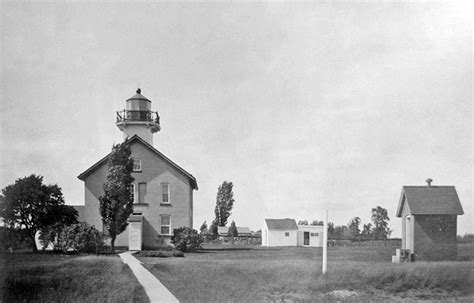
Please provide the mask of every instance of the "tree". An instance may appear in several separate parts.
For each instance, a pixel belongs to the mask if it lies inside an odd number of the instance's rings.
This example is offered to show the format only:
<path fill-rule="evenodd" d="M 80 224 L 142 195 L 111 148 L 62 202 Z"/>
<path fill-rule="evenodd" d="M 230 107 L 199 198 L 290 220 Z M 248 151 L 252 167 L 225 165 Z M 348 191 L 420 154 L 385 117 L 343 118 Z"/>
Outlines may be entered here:
<path fill-rule="evenodd" d="M 219 187 L 216 199 L 215 214 L 215 218 L 217 226 L 222 226 L 220 227 L 226 226 L 228 218 L 231 214 L 231 211 L 233 207 L 234 202 L 233 195 L 233 186 L 232 182 L 224 181 Z"/>
<path fill-rule="evenodd" d="M 372 224 L 370 223 L 363 225 L 363 229 L 361 235 L 363 239 L 370 239 L 372 236 L 372 231 L 371 233 L 372 228 Z"/>
<path fill-rule="evenodd" d="M 345 238 L 345 237 L 347 233 L 347 226 L 343 225 L 339 226 L 335 226 L 334 228 L 333 235 L 333 239 L 338 240 L 346 239 Z"/>
<path fill-rule="evenodd" d="M 32 174 L 30 176 L 17 179 L 14 184 L 6 186 L 2 191 L 3 199 L 3 205 L 0 210 L 0 216 L 3 217 L 6 225 L 13 229 L 25 229 L 30 241 L 33 251 L 37 251 L 35 240 L 35 236 L 36 232 L 51 225 L 58 223 L 73 223 L 77 222 L 77 211 L 70 206 L 64 205 L 64 199 L 60 188 L 57 184 L 49 185 L 43 184 L 43 177 Z"/>
<path fill-rule="evenodd" d="M 324 222 L 323 221 L 313 220 L 311 224 L 309 225 L 316 226 L 320 226 L 324 225 Z"/>
<path fill-rule="evenodd" d="M 57 205 L 52 207 L 41 219 L 42 223 L 43 222 L 39 239 L 42 244 L 44 250 L 51 242 L 54 245 L 55 242 L 62 230 L 74 224 L 78 223 L 77 219 L 78 215 L 77 211 L 74 207 L 65 205 Z"/>
<path fill-rule="evenodd" d="M 334 223 L 332 222 L 328 222 L 327 225 L 328 225 L 327 227 L 328 239 L 335 239 L 334 236 Z"/>
<path fill-rule="evenodd" d="M 204 221 L 200 228 L 200 234 L 207 234 L 208 230 L 208 229 L 206 221 Z"/>
<path fill-rule="evenodd" d="M 388 213 L 386 209 L 379 206 L 376 206 L 378 207 L 372 209 L 372 217 L 371 217 L 374 224 L 372 231 L 372 237 L 375 239 L 387 239 L 391 232 L 389 228 L 388 227 L 388 221 L 390 220 L 388 216 Z"/>
<path fill-rule="evenodd" d="M 218 227 L 216 219 L 214 219 L 209 228 L 209 234 L 211 235 L 212 239 L 216 239 L 218 236 Z"/>
<path fill-rule="evenodd" d="M 238 231 L 236 225 L 234 221 L 232 221 L 230 226 L 228 230 L 228 236 L 233 237 L 237 237 L 238 235 Z"/>
<path fill-rule="evenodd" d="M 306 220 L 299 220 L 298 223 L 298 225 L 308 225 L 308 221 Z"/>
<path fill-rule="evenodd" d="M 181 227 L 177 229 L 174 229 L 172 239 L 171 237 L 171 242 L 175 245 L 176 249 L 180 250 L 182 252 L 194 251 L 200 249 L 202 245 L 203 241 L 203 237 L 195 230 L 191 228 L 187 227 Z"/>
<path fill-rule="evenodd" d="M 133 211 L 133 197 L 130 192 L 131 186 L 134 179 L 132 176 L 133 166 L 133 160 L 131 156 L 131 149 L 129 144 L 127 141 L 113 146 L 112 151 L 109 157 L 109 168 L 103 186 L 104 194 L 99 197 L 100 205 L 100 213 L 102 217 L 102 221 L 111 238 L 111 250 L 115 251 L 115 242 L 116 236 L 123 232 L 126 228 L 128 224 L 127 219 Z"/>
<path fill-rule="evenodd" d="M 359 227 L 361 220 L 359 217 L 354 217 L 354 218 L 350 220 L 347 227 L 348 227 L 348 238 L 351 239 L 356 239 L 359 237 L 360 233 L 360 229 Z"/>

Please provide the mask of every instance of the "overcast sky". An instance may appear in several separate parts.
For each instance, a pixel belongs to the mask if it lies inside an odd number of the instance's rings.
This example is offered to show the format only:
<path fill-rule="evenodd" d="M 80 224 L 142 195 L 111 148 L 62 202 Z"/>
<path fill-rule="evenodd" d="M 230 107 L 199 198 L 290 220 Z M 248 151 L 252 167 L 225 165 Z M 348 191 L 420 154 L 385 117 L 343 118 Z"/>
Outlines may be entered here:
<path fill-rule="evenodd" d="M 196 177 L 200 188 L 194 195 L 194 227 L 198 228 L 204 220 L 211 221 L 218 186 L 225 180 L 234 182 L 235 205 L 230 220 L 254 230 L 260 229 L 264 218 L 322 219 L 324 209 L 329 209 L 329 218 L 337 224 L 345 224 L 354 216 L 360 216 L 363 224 L 369 222 L 371 208 L 379 205 L 388 209 L 393 236 L 400 236 L 401 219 L 394 217 L 402 185 L 424 185 L 427 177 L 433 178 L 433 185 L 455 185 L 465 212 L 458 220 L 458 234 L 473 233 L 472 149 L 473 143 L 471 13 L 467 6 L 427 3 L 164 3 L 102 4 L 94 3 L 12 3 L 1 1 L 1 163 L 0 188 L 12 183 L 18 178 L 34 173 L 43 175 L 46 182 L 60 184 L 68 204 L 84 204 L 84 184 L 76 177 L 109 152 L 113 143 L 121 142 L 122 134 L 115 125 L 115 111 L 125 108 L 125 100 L 133 95 L 138 85 L 161 116 L 162 130 L 153 137 L 155 147 Z"/>

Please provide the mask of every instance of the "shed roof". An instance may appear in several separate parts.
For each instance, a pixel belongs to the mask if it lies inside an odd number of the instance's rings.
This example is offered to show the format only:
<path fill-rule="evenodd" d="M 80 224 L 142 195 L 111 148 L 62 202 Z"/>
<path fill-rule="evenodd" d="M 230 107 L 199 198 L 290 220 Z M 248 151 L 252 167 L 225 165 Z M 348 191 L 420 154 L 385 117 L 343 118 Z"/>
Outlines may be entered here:
<path fill-rule="evenodd" d="M 189 180 L 192 188 L 197 190 L 198 188 L 197 182 L 194 176 L 193 176 L 178 165 L 172 161 L 152 146 L 137 135 L 135 135 L 128 139 L 128 143 L 139 142 L 142 144 L 154 153 L 179 171 L 186 176 Z M 83 181 L 92 173 L 100 167 L 105 163 L 106 163 L 110 155 L 110 153 L 104 157 L 78 176 L 79 179 Z"/>
<path fill-rule="evenodd" d="M 284 219 L 265 219 L 266 224 L 269 230 L 296 230 L 299 228 L 298 227 L 295 220 L 293 219 L 286 218 Z"/>
<path fill-rule="evenodd" d="M 405 202 L 407 203 L 411 214 L 416 215 L 424 214 L 426 215 L 430 214 L 461 215 L 464 213 L 458 196 L 454 186 L 403 186 L 397 212 L 397 217 L 401 217 L 402 210 Z"/>

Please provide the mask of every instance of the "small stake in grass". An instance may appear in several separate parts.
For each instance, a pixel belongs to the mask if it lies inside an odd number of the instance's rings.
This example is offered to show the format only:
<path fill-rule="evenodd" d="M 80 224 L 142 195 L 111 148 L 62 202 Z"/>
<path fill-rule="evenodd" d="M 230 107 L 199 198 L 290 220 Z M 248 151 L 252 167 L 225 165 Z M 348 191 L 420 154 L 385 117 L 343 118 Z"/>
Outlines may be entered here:
<path fill-rule="evenodd" d="M 325 275 L 327 271 L 327 243 L 328 237 L 327 233 L 328 229 L 328 210 L 325 211 L 324 220 L 323 240 L 323 249 L 322 274 Z"/>

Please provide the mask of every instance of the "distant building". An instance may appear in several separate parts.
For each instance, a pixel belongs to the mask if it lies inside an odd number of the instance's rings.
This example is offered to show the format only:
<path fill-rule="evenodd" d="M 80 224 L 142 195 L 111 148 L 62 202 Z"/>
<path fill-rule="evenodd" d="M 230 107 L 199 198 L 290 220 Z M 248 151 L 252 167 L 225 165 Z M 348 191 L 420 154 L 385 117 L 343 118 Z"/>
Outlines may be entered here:
<path fill-rule="evenodd" d="M 427 186 L 403 186 L 396 215 L 402 218 L 402 249 L 409 250 L 409 253 L 414 255 L 415 260 L 443 260 L 456 259 L 457 255 L 457 245 L 456 241 L 457 231 L 457 216 L 463 214 L 463 210 L 458 196 L 454 186 L 431 186 L 432 179 L 427 179 Z"/>
<path fill-rule="evenodd" d="M 249 227 L 237 227 L 238 237 L 248 237 L 252 236 L 252 233 Z M 224 237 L 230 236 L 228 234 L 229 227 L 224 227 L 218 226 L 218 235 Z"/>
<path fill-rule="evenodd" d="M 135 179 L 129 192 L 134 202 L 133 213 L 129 218 L 129 225 L 126 231 L 116 237 L 116 246 L 128 246 L 130 250 L 140 250 L 144 246 L 155 246 L 169 242 L 173 230 L 181 226 L 193 227 L 193 191 L 198 189 L 196 179 L 189 173 L 153 147 L 153 134 L 161 129 L 158 113 L 151 111 L 151 101 L 142 95 L 139 88 L 136 94 L 126 101 L 126 109 L 117 113 L 116 125 L 124 134 L 124 139 L 130 143 L 134 162 L 134 169 L 132 174 Z M 99 209 L 99 198 L 103 193 L 103 185 L 108 169 L 108 161 L 109 155 L 107 155 L 77 177 L 84 182 L 85 196 L 85 204 L 82 210 L 78 208 L 80 215 L 85 222 L 95 226 L 98 230 L 103 230 L 102 220 Z"/>
<path fill-rule="evenodd" d="M 265 219 L 263 228 L 262 229 L 262 246 L 272 247 L 275 246 L 296 246 L 319 247 L 323 246 L 323 237 L 324 227 L 319 225 L 297 225 L 295 220 L 287 218 L 285 219 Z"/>

